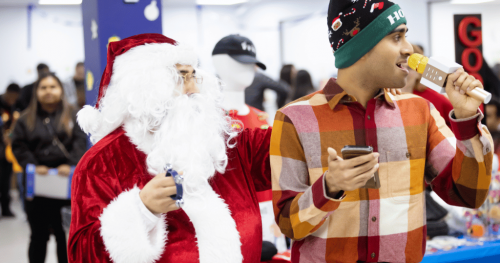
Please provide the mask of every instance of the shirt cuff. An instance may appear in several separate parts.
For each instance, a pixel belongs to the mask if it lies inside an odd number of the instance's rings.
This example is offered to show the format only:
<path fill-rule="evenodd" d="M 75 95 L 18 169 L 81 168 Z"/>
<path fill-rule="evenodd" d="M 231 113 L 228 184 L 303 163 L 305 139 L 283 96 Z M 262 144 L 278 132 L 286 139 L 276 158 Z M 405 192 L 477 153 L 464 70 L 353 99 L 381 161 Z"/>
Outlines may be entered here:
<path fill-rule="evenodd" d="M 460 141 L 468 140 L 479 134 L 478 124 L 482 120 L 483 116 L 482 111 L 478 110 L 477 114 L 468 118 L 456 119 L 454 109 L 449 113 L 451 128 L 457 140 L 462 140 Z"/>
<path fill-rule="evenodd" d="M 345 197 L 345 195 L 344 191 L 339 192 L 335 198 L 330 197 L 328 194 L 326 182 L 326 172 L 311 186 L 312 188 L 313 202 L 316 208 L 320 209 L 329 207 L 330 206 L 325 206 L 330 202 L 338 202 L 342 201 Z M 329 210 L 331 209 L 326 209 Z"/>
<path fill-rule="evenodd" d="M 154 229 L 154 228 L 160 219 L 162 215 L 152 213 L 145 205 L 140 198 L 139 194 L 138 196 L 139 200 L 139 209 L 141 213 L 144 222 L 146 226 L 148 232 L 149 232 Z"/>

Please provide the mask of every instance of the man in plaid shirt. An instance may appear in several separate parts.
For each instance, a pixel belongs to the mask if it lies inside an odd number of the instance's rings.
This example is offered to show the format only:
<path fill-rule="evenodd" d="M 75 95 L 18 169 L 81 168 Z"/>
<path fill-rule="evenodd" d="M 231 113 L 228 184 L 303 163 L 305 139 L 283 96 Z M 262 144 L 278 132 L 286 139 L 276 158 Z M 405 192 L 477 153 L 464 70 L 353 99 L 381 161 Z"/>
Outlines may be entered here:
<path fill-rule="evenodd" d="M 476 88 L 483 88 L 481 83 L 460 69 L 448 78 L 446 91 L 455 109 L 450 113 L 451 131 L 432 103 L 412 94 L 394 95 L 383 91 L 386 87 L 399 88 L 404 87 L 408 72 L 402 65 L 413 52 L 412 47 L 405 37 L 407 31 L 406 20 L 400 7 L 387 0 L 381 1 L 375 6 L 368 1 L 331 0 L 328 21 L 331 42 L 335 52 L 338 80 L 331 79 L 324 89 L 293 102 L 277 111 L 270 146 L 275 219 L 283 233 L 294 240 L 292 247 L 292 262 L 420 262 L 425 252 L 426 236 L 425 197 L 424 189 L 426 181 L 439 196 L 452 205 L 477 208 L 485 201 L 490 182 L 492 163 L 492 140 L 487 128 L 479 124 L 484 115 L 477 109 L 481 102 L 465 95 L 465 91 Z M 347 160 L 342 158 L 339 151 L 346 145 L 372 146 L 375 153 Z M 362 188 L 378 169 L 381 189 Z"/>

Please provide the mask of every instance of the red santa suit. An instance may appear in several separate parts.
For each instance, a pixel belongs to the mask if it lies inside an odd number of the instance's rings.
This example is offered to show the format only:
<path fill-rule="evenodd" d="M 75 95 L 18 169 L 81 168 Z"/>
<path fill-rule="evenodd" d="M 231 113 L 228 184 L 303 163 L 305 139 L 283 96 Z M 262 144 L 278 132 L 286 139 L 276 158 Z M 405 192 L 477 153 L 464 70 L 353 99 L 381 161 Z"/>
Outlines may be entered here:
<path fill-rule="evenodd" d="M 186 205 L 181 209 L 164 214 L 159 219 L 147 209 L 140 199 L 139 192 L 153 177 L 148 171 L 146 163 L 147 155 L 132 142 L 124 128 L 120 127 L 97 142 L 84 156 L 79 163 L 74 173 L 72 187 L 72 217 L 68 249 L 70 262 L 194 262 L 235 262 L 242 258 L 242 262 L 260 262 L 262 242 L 262 228 L 256 192 L 270 189 L 269 146 L 271 131 L 259 129 L 242 131 L 234 140 L 236 147 L 227 149 L 228 163 L 224 174 L 217 173 L 208 181 L 213 192 L 203 193 L 210 202 L 197 204 L 195 199 L 185 198 Z M 99 93 L 99 101 L 113 74 L 113 65 L 115 58 L 138 46 L 150 43 L 166 43 L 176 45 L 175 41 L 158 34 L 145 34 L 110 43 L 108 54 L 108 64 L 103 76 Z M 192 212 L 198 209 L 205 211 L 201 213 Z M 221 206 L 216 200 L 224 201 Z M 214 217 L 219 220 L 209 220 Z M 232 218 L 229 222 L 226 217 Z"/>
<path fill-rule="evenodd" d="M 233 122 L 232 126 L 237 129 L 268 129 L 270 126 L 266 119 L 261 119 L 261 116 L 266 113 L 258 109 L 247 105 L 251 111 L 246 115 L 238 115 L 238 110 L 228 110 L 227 115 L 231 117 L 231 119 L 239 121 L 240 122 Z M 262 192 L 257 192 L 258 202 L 267 202 L 272 200 L 272 190 L 270 189 Z M 239 126 L 242 124 L 244 126 Z"/>
<path fill-rule="evenodd" d="M 275 221 L 273 210 L 272 197 L 272 190 L 270 189 L 263 191 L 257 191 L 257 199 L 259 203 L 261 218 L 262 231 L 261 231 L 263 240 L 270 242 L 275 246 L 279 253 L 274 257 L 283 260 L 280 262 L 290 262 L 290 259 L 286 260 L 286 254 L 290 254 L 287 249 L 285 236 L 281 232 Z M 232 120 L 236 120 L 239 122 L 233 122 L 233 127 L 239 129 L 269 129 L 270 126 L 265 118 L 262 120 L 261 116 L 266 114 L 265 112 L 253 107 L 247 105 L 251 111 L 246 115 L 238 115 L 238 110 L 229 110 L 227 114 Z"/>
<path fill-rule="evenodd" d="M 239 120 L 243 125 L 243 127 L 237 127 L 238 123 L 236 122 L 232 125 L 236 128 L 262 129 L 266 129 L 270 127 L 266 119 L 261 119 L 262 115 L 266 114 L 265 112 L 253 107 L 246 105 L 248 106 L 250 110 L 248 114 L 246 115 L 238 115 L 238 111 L 236 110 L 230 110 L 226 113 L 234 120 Z"/>

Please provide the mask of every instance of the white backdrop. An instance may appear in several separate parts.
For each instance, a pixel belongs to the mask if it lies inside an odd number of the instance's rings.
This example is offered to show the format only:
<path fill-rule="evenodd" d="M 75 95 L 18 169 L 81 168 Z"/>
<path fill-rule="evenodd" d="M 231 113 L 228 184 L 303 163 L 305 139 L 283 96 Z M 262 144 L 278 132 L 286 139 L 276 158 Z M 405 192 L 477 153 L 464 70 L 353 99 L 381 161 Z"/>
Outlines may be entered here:
<path fill-rule="evenodd" d="M 28 50 L 28 19 L 26 7 L 0 7 L 0 34 L 1 38 L 0 45 L 0 95 L 10 82 L 15 82 L 22 86 L 33 82 L 37 79 L 36 65 L 41 62 L 48 64 L 51 70 L 55 72 L 63 81 L 73 75 L 76 63 L 84 60 L 83 33 L 81 25 L 82 18 L 80 6 L 54 6 L 48 7 L 44 6 L 34 10 L 32 16 L 32 29 L 31 48 Z"/>

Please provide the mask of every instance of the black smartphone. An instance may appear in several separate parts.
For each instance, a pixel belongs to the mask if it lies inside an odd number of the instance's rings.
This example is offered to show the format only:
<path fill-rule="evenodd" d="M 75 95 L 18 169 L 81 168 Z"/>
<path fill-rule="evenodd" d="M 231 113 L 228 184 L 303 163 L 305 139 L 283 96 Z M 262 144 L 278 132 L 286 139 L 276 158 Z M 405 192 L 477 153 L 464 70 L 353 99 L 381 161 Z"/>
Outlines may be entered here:
<path fill-rule="evenodd" d="M 373 153 L 373 147 L 369 146 L 357 146 L 347 145 L 341 150 L 342 156 L 343 159 L 346 160 L 365 155 Z M 374 177 L 370 178 L 367 182 L 365 186 L 361 188 L 379 189 L 381 186 L 379 178 L 378 171 L 376 171 Z"/>

